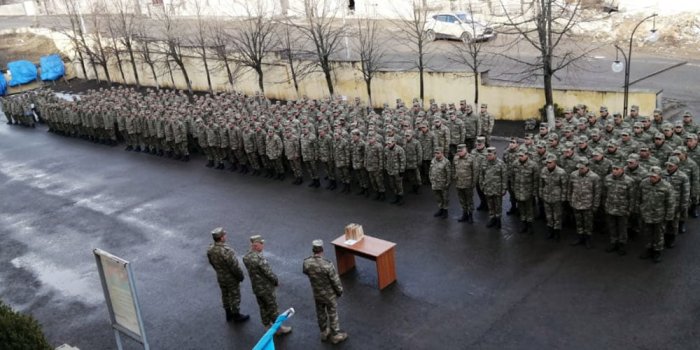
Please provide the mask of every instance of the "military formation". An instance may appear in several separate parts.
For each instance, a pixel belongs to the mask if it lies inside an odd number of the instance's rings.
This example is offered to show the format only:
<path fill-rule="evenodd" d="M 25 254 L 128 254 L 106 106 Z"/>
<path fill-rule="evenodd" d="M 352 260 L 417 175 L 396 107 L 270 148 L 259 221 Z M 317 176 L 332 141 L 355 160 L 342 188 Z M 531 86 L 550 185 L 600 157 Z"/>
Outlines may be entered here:
<path fill-rule="evenodd" d="M 340 329 L 337 307 L 337 300 L 343 293 L 343 288 L 338 274 L 332 262 L 324 257 L 323 240 L 313 240 L 312 245 L 312 255 L 303 260 L 302 272 L 309 277 L 315 303 L 318 324 L 320 329 L 321 341 L 329 341 L 333 344 L 341 343 L 348 338 L 348 334 Z M 239 264 L 234 250 L 226 243 L 227 233 L 221 226 L 211 232 L 213 240 L 207 251 L 208 260 L 215 271 L 221 291 L 222 299 L 227 321 L 244 322 L 248 320 L 250 316 L 240 313 L 239 309 L 241 298 L 240 285 L 244 278 L 244 274 Z M 250 250 L 241 258 L 249 274 L 253 292 L 260 309 L 261 322 L 266 329 L 270 328 L 275 322 L 279 314 L 276 298 L 276 289 L 279 285 L 279 280 L 277 276 L 272 270 L 263 253 L 265 241 L 261 235 L 252 235 L 250 239 Z M 276 330 L 275 335 L 284 335 L 292 332 L 292 327 L 282 325 Z"/>
<path fill-rule="evenodd" d="M 684 112 L 681 120 L 671 123 L 663 118 L 662 110 L 654 110 L 651 117 L 640 115 L 638 106 L 632 106 L 629 115 L 624 118 L 618 113 L 610 115 L 606 107 L 601 107 L 598 114 L 588 111 L 584 105 L 578 105 L 572 110 L 565 110 L 563 118 L 557 119 L 553 130 L 542 124 L 537 135 L 526 134 L 522 141 L 512 138 L 502 157 L 503 162 L 495 160 L 496 149 L 479 146 L 485 141 L 478 138 L 476 148 L 468 155 L 464 152 L 458 153 L 454 162 L 456 182 L 472 183 L 482 201 L 478 209 L 489 211 L 489 226 L 500 227 L 501 198 L 507 191 L 510 195 L 510 208 L 506 214 L 518 214 L 522 224 L 521 233 L 534 234 L 533 222 L 537 217 L 546 220 L 548 239 L 560 240 L 565 225 L 575 228 L 575 238 L 571 244 L 592 248 L 592 232 L 608 232 L 610 244 L 605 251 L 626 255 L 629 237 L 644 235 L 647 245 L 640 258 L 661 262 L 661 251 L 675 247 L 677 235 L 685 233 L 688 217 L 696 218 L 700 187 L 698 135 L 699 128 L 693 121 L 691 112 Z M 464 215 L 460 221 L 470 221 L 473 206 L 471 201 L 460 198 L 471 196 L 458 187 L 458 192 Z"/>
<path fill-rule="evenodd" d="M 506 214 L 519 216 L 522 233 L 534 234 L 535 219 L 545 219 L 548 239 L 561 240 L 563 227 L 575 227 L 575 244 L 591 248 L 593 232 L 608 232 L 611 241 L 607 251 L 625 255 L 630 236 L 646 234 L 649 245 L 642 256 L 660 263 L 662 250 L 674 247 L 677 235 L 685 232 L 687 216 L 697 217 L 700 184 L 698 128 L 690 111 L 671 124 L 658 109 L 650 116 L 641 115 L 638 106 L 632 106 L 629 115 L 611 114 L 602 106 L 597 114 L 581 104 L 565 111 L 551 129 L 542 123 L 538 133 L 512 140 L 501 153 L 489 143 L 495 122 L 485 103 L 476 114 L 468 102 L 439 105 L 431 100 L 426 111 L 417 98 L 409 106 L 399 99 L 393 109 L 385 104 L 381 112 L 366 107 L 359 98 L 350 101 L 339 98 L 309 99 L 274 103 L 260 94 L 252 96 L 226 92 L 193 96 L 170 90 L 140 92 L 121 87 L 89 91 L 73 101 L 58 98 L 44 90 L 1 100 L 9 123 L 29 123 L 22 115 L 36 115 L 48 124 L 50 132 L 112 145 L 123 139 L 128 150 L 189 161 L 191 151 L 205 155 L 208 166 L 284 181 L 291 173 L 295 186 L 308 181 L 309 187 L 352 192 L 383 202 L 392 191 L 394 204 L 403 205 L 406 191 L 417 194 L 423 186 L 430 186 L 438 205 L 434 217 L 448 218 L 449 201 L 454 184 L 461 209 L 460 222 L 474 223 L 474 211 L 488 211 L 487 227 L 501 229 L 503 200 L 507 192 L 510 206 Z"/>

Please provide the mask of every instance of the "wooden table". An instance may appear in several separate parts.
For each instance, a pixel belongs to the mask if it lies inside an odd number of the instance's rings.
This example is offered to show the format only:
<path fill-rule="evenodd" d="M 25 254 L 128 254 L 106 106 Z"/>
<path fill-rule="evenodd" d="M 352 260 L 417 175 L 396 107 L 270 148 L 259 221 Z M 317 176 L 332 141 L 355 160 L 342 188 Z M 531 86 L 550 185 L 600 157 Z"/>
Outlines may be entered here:
<path fill-rule="evenodd" d="M 335 246 L 335 250 L 339 274 L 341 275 L 355 268 L 355 256 L 359 256 L 376 262 L 377 275 L 378 279 L 378 286 L 380 290 L 386 287 L 396 281 L 395 258 L 394 251 L 395 243 L 372 237 L 365 235 L 363 239 L 352 245 L 345 244 L 345 235 L 341 235 L 331 243 Z"/>

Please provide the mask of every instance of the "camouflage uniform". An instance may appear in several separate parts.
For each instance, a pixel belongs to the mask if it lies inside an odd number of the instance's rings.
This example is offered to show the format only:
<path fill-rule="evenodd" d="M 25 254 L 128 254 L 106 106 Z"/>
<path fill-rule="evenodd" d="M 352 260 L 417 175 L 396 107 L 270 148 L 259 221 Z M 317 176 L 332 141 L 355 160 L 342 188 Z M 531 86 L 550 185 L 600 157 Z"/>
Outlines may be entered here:
<path fill-rule="evenodd" d="M 454 156 L 452 164 L 453 166 L 453 179 L 457 190 L 457 194 L 462 210 L 462 216 L 461 221 L 473 222 L 473 216 L 474 205 L 473 203 L 474 189 L 478 180 L 479 170 L 474 157 L 467 152 L 463 157 L 458 154 Z M 463 147 L 466 151 L 466 144 L 458 145 L 458 153 Z"/>
<path fill-rule="evenodd" d="M 406 136 L 407 138 L 404 147 L 406 158 L 406 175 L 408 183 L 412 185 L 412 189 L 413 193 L 417 193 L 421 182 L 421 177 L 420 170 L 422 163 L 423 151 L 421 143 L 419 141 L 412 137 L 413 133 L 412 131 L 406 131 Z M 411 138 L 408 140 L 409 134 Z"/>
<path fill-rule="evenodd" d="M 533 205 L 538 189 L 538 181 L 540 173 L 540 166 L 530 159 L 523 161 L 517 159 L 513 161 L 509 174 L 510 182 L 514 196 L 517 201 L 517 205 L 520 219 L 526 225 L 525 229 L 531 230 L 530 226 L 534 220 L 534 210 Z"/>
<path fill-rule="evenodd" d="M 235 256 L 235 251 L 223 242 L 214 242 L 209 247 L 207 254 L 209 262 L 216 272 L 219 285 L 221 290 L 223 306 L 225 310 L 228 310 L 234 314 L 238 314 L 240 310 L 240 284 L 244 279 L 244 275 Z"/>
<path fill-rule="evenodd" d="M 351 141 L 352 157 L 352 167 L 361 189 L 361 191 L 357 194 L 368 194 L 369 180 L 367 172 L 365 168 L 365 159 L 368 147 L 366 142 L 362 140 L 357 130 L 353 130 L 353 137 L 358 139 Z"/>
<path fill-rule="evenodd" d="M 300 144 L 297 137 L 291 132 L 289 132 L 285 135 L 284 144 L 284 152 L 287 159 L 295 177 L 295 184 L 301 184 L 303 181 L 303 177 L 301 161 L 301 157 Z"/>
<path fill-rule="evenodd" d="M 320 255 L 314 255 L 305 259 L 303 263 L 303 273 L 308 276 L 313 292 L 316 309 L 317 319 L 320 330 L 322 334 L 322 339 L 341 333 L 337 311 L 337 298 L 341 296 L 343 292 L 343 288 L 336 270 L 332 262 Z"/>
<path fill-rule="evenodd" d="M 391 145 L 390 141 L 395 142 L 392 138 L 387 138 L 387 145 L 384 149 L 384 168 L 388 177 L 390 187 L 397 197 L 392 203 L 394 204 L 398 204 L 402 203 L 402 198 L 404 194 L 403 187 L 403 177 L 406 166 L 406 158 L 404 149 L 400 146 L 395 144 Z"/>
<path fill-rule="evenodd" d="M 430 180 L 429 176 L 430 172 L 430 167 L 433 157 L 433 150 L 437 147 L 438 143 L 437 138 L 434 133 L 430 129 L 426 129 L 426 132 L 420 131 L 417 133 L 416 138 L 421 144 L 421 148 L 423 152 L 422 157 L 421 177 L 425 182 L 426 185 Z"/>
<path fill-rule="evenodd" d="M 642 180 L 639 186 L 639 199 L 638 199 L 640 215 L 643 221 L 646 234 L 650 236 L 650 242 L 647 246 L 648 250 L 646 255 L 642 255 L 643 258 L 651 257 L 651 253 L 659 255 L 664 247 L 664 227 L 666 223 L 674 220 L 675 214 L 676 200 L 674 193 L 673 186 L 665 180 L 661 179 L 656 183 L 652 183 L 650 177 Z M 656 166 L 656 170 L 660 173 L 660 169 Z"/>
<path fill-rule="evenodd" d="M 333 158 L 333 144 L 334 144 L 332 136 L 327 134 L 324 129 L 322 137 L 319 133 L 317 141 L 318 159 L 323 166 L 327 177 L 330 183 L 327 189 L 334 190 L 337 186 L 336 182 L 335 169 Z"/>
<path fill-rule="evenodd" d="M 253 293 L 255 294 L 260 310 L 262 324 L 267 327 L 271 326 L 275 321 L 278 315 L 278 307 L 275 294 L 275 289 L 278 285 L 278 279 L 276 275 L 271 269 L 262 252 L 258 252 L 251 249 L 244 256 L 242 260 L 248 272 L 252 287 Z"/>
<path fill-rule="evenodd" d="M 430 172 L 430 178 L 431 186 L 438 204 L 439 210 L 434 216 L 436 217 L 440 216 L 446 218 L 448 214 L 449 200 L 449 187 L 451 178 L 451 166 L 449 160 L 443 156 L 441 160 L 436 157 L 431 161 Z M 442 152 L 442 148 L 434 148 L 435 153 Z"/>
<path fill-rule="evenodd" d="M 561 230 L 563 202 L 566 202 L 566 192 L 568 188 L 568 175 L 563 169 L 557 166 L 552 171 L 545 167 L 540 171 L 539 186 L 539 197 L 543 203 L 548 227 L 556 232 L 554 234 L 558 233 L 557 231 Z"/>
<path fill-rule="evenodd" d="M 271 163 L 276 174 L 276 179 L 283 179 L 284 173 L 285 173 L 283 164 L 282 160 L 282 156 L 284 149 L 284 145 L 281 138 L 274 132 L 270 131 L 268 134 L 267 139 L 265 143 L 266 147 L 266 155 Z"/>
<path fill-rule="evenodd" d="M 307 133 L 302 133 L 300 140 L 301 151 L 303 162 L 307 171 L 309 175 L 312 180 L 310 187 L 320 187 L 320 179 L 318 174 L 317 159 L 317 141 L 316 136 L 309 131 L 305 132 Z"/>
<path fill-rule="evenodd" d="M 592 234 L 593 228 L 593 214 L 600 205 L 601 189 L 600 177 L 594 172 L 589 169 L 583 175 L 579 170 L 575 171 L 570 174 L 568 178 L 568 196 L 569 202 L 574 212 L 576 227 L 576 232 L 579 236 L 579 243 L 585 243 L 590 247 L 589 238 Z M 579 166 L 589 165 L 586 158 L 579 162 Z"/>
<path fill-rule="evenodd" d="M 507 179 L 508 171 L 506 166 L 502 160 L 496 157 L 492 161 L 487 158 L 480 164 L 478 183 L 481 187 L 487 200 L 490 221 L 488 227 L 495 226 L 499 229 L 501 226 L 500 220 L 502 212 L 502 198 L 506 192 L 507 188 Z M 486 152 L 490 155 L 496 156 L 496 151 L 494 147 L 489 147 Z"/>
<path fill-rule="evenodd" d="M 365 157 L 365 168 L 369 174 L 370 184 L 372 188 L 376 193 L 375 199 L 381 200 L 385 192 L 383 171 L 384 169 L 384 151 L 382 146 L 378 141 L 370 141 L 367 145 Z"/>
<path fill-rule="evenodd" d="M 492 133 L 495 124 L 495 120 L 493 116 L 489 114 L 486 110 L 487 106 L 485 103 L 481 105 L 482 110 L 479 115 L 479 123 L 480 127 L 479 134 L 480 135 L 485 137 L 485 142 L 487 146 L 490 145 L 490 137 Z"/>
<path fill-rule="evenodd" d="M 343 193 L 349 193 L 351 181 L 350 172 L 352 151 L 351 146 L 347 139 L 344 138 L 338 133 L 334 139 L 332 160 L 333 159 L 338 179 L 344 184 Z"/>
<path fill-rule="evenodd" d="M 668 182 L 672 186 L 674 193 L 674 198 L 675 202 L 673 208 L 674 215 L 672 220 L 668 220 L 665 233 L 666 237 L 666 243 L 668 248 L 672 247 L 674 243 L 675 237 L 679 232 L 679 224 L 686 219 L 690 203 L 690 181 L 687 175 L 677 168 L 676 170 L 672 172 L 668 170 L 662 174 L 663 179 Z M 676 167 L 679 164 L 678 157 L 673 156 L 666 164 L 675 163 Z"/>
<path fill-rule="evenodd" d="M 614 245 L 610 251 L 621 249 L 620 245 L 627 244 L 628 235 L 627 230 L 628 218 L 633 211 L 636 204 L 636 193 L 637 187 L 634 180 L 623 173 L 620 177 L 613 174 L 607 175 L 603 182 L 603 201 L 606 218 L 607 227 L 609 231 L 611 244 Z"/>

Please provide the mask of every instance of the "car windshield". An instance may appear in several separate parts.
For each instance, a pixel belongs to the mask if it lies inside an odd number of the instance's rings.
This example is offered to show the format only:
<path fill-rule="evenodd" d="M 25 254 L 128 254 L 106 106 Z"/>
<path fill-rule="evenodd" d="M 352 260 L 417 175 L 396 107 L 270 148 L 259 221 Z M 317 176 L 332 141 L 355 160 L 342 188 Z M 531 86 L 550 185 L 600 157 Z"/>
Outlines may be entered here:
<path fill-rule="evenodd" d="M 466 14 L 460 13 L 461 14 L 456 14 L 457 17 L 463 22 L 468 22 L 469 20 Z"/>

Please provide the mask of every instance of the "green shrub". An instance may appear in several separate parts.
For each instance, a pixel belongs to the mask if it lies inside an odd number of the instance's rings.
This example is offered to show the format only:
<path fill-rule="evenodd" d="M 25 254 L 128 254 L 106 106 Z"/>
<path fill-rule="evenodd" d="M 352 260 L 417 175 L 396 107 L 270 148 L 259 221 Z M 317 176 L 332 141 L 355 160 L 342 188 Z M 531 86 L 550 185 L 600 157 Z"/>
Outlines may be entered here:
<path fill-rule="evenodd" d="M 30 316 L 13 311 L 11 308 L 0 301 L 0 348 L 10 350 L 50 350 L 52 349 L 45 337 L 37 321 Z"/>

